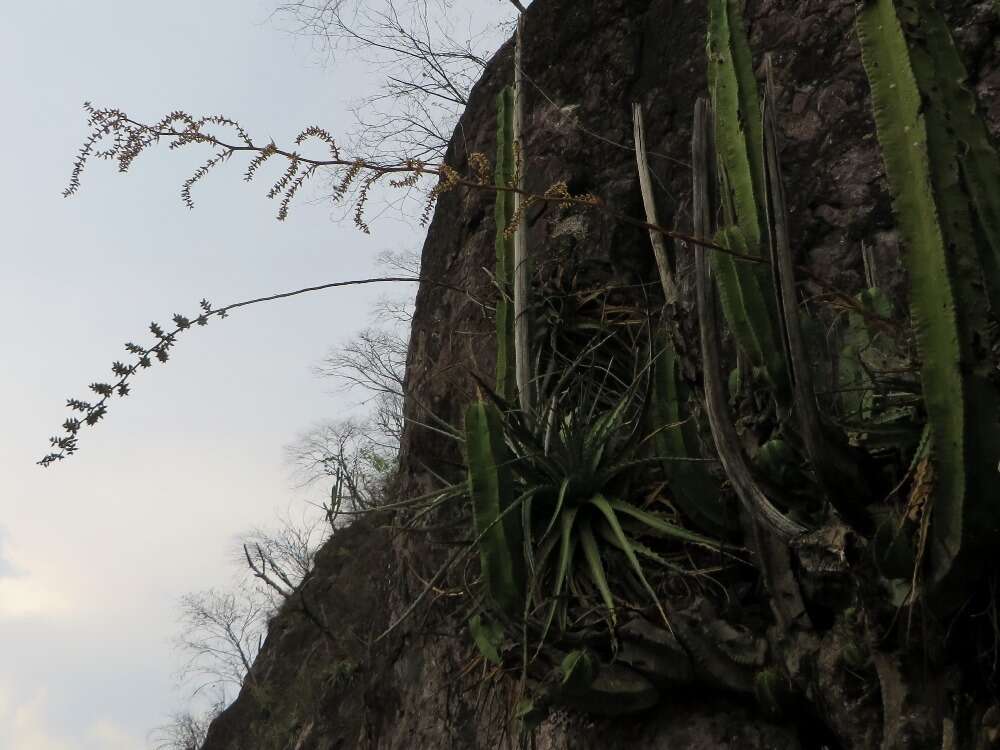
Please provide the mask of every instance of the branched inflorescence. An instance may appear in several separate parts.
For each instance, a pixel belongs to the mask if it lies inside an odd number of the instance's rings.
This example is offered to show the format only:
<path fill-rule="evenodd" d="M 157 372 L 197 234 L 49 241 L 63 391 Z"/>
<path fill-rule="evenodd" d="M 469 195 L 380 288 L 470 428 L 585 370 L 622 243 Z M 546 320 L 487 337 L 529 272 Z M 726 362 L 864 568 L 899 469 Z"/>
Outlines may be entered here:
<path fill-rule="evenodd" d="M 216 316 L 222 318 L 227 316 L 227 308 L 214 310 L 208 300 L 203 299 L 200 303 L 201 312 L 193 319 L 176 313 L 172 318 L 175 327 L 169 331 L 156 322 L 150 323 L 149 330 L 156 342 L 147 347 L 131 342 L 125 344 L 125 350 L 135 358 L 131 365 L 116 361 L 112 364 L 111 370 L 116 379 L 112 382 L 94 382 L 88 387 L 99 398 L 94 402 L 71 398 L 67 400 L 67 406 L 74 414 L 63 423 L 63 434 L 49 439 L 54 450 L 37 462 L 43 466 L 48 466 L 76 452 L 78 445 L 78 433 L 85 426 L 94 426 L 106 415 L 109 401 L 116 396 L 121 398 L 130 394 L 130 379 L 138 371 L 152 366 L 154 359 L 164 364 L 169 358 L 169 351 L 174 345 L 179 334 L 193 325 L 206 326 L 210 317 Z"/>
<path fill-rule="evenodd" d="M 82 427 L 96 425 L 106 414 L 108 401 L 115 396 L 123 397 L 129 394 L 130 380 L 139 370 L 151 367 L 154 359 L 166 362 L 179 334 L 195 325 L 205 326 L 212 317 L 224 318 L 235 309 L 341 287 L 389 283 L 404 283 L 421 282 L 468 295 L 466 290 L 441 281 L 415 275 L 399 275 L 337 281 L 232 303 L 216 309 L 206 300 L 201 301 L 199 314 L 192 319 L 176 313 L 172 318 L 175 327 L 169 332 L 156 322 L 150 324 L 149 330 L 156 340 L 152 345 L 145 347 L 130 342 L 125 345 L 126 350 L 136 358 L 131 365 L 114 362 L 111 369 L 117 379 L 113 382 L 94 382 L 89 388 L 100 397 L 95 403 L 71 398 L 66 404 L 74 414 L 63 425 L 64 434 L 49 439 L 54 450 L 37 462 L 43 466 L 48 466 L 76 452 L 78 446 L 77 435 Z"/>
<path fill-rule="evenodd" d="M 415 188 L 425 176 L 438 179 L 427 191 L 427 200 L 421 215 L 421 224 L 427 224 L 439 196 L 459 186 L 488 191 L 515 191 L 514 185 L 495 185 L 490 178 L 491 170 L 488 158 L 480 153 L 473 154 L 469 161 L 470 173 L 465 177 L 447 164 L 431 164 L 413 157 L 396 162 L 381 163 L 342 154 L 333 136 L 319 125 L 306 128 L 294 139 L 294 146 L 301 147 L 312 141 L 322 142 L 328 152 L 324 157 L 308 156 L 292 148 L 282 148 L 272 141 L 262 145 L 255 142 L 237 121 L 222 115 L 214 115 L 196 118 L 180 110 L 171 112 L 154 124 L 139 122 L 118 109 L 98 109 L 86 102 L 90 133 L 78 152 L 64 196 L 72 196 L 80 189 L 82 171 L 90 160 L 95 158 L 117 162 L 119 172 L 127 172 L 137 157 L 145 150 L 165 140 L 171 150 L 204 143 L 215 151 L 182 185 L 180 195 L 185 205 L 193 209 L 192 188 L 213 169 L 239 153 L 247 153 L 251 157 L 243 173 L 245 182 L 252 181 L 264 163 L 277 156 L 285 161 L 285 169 L 268 190 L 267 198 L 279 200 L 278 220 L 287 218 L 291 202 L 304 183 L 324 169 L 336 172 L 333 201 L 342 201 L 355 188 L 354 224 L 367 234 L 371 230 L 365 219 L 365 208 L 376 185 L 387 177 L 390 188 Z M 593 196 L 570 196 L 566 190 L 542 195 L 525 195 L 525 204 L 549 202 L 610 210 Z"/>
<path fill-rule="evenodd" d="M 309 126 L 294 139 L 295 146 L 302 146 L 311 140 L 325 144 L 328 153 L 324 158 L 309 157 L 294 150 L 279 148 L 273 141 L 259 146 L 238 122 L 221 114 L 196 118 L 182 111 L 173 111 L 154 124 L 138 122 L 119 109 L 96 109 L 87 102 L 88 123 L 91 131 L 77 155 L 64 196 L 71 196 L 79 190 L 83 170 L 90 159 L 97 158 L 117 162 L 119 172 L 127 172 L 135 159 L 145 150 L 166 140 L 171 150 L 194 144 L 206 144 L 216 151 L 182 183 L 180 194 L 185 205 L 193 209 L 192 187 L 212 170 L 239 152 L 253 154 L 243 174 L 245 181 L 252 182 L 263 163 L 276 156 L 285 160 L 287 167 L 266 193 L 268 198 L 279 200 L 278 220 L 287 218 L 291 202 L 303 184 L 323 168 L 341 171 L 333 196 L 335 200 L 343 199 L 354 185 L 359 185 L 354 215 L 355 223 L 363 232 L 370 232 L 363 213 L 371 190 L 386 175 L 404 175 L 392 181 L 394 187 L 414 187 L 424 175 L 439 174 L 450 188 L 455 186 L 442 166 L 430 166 L 416 159 L 386 164 L 343 157 L 332 135 L 320 126 Z M 444 190 L 440 184 L 429 192 L 435 198 Z"/>

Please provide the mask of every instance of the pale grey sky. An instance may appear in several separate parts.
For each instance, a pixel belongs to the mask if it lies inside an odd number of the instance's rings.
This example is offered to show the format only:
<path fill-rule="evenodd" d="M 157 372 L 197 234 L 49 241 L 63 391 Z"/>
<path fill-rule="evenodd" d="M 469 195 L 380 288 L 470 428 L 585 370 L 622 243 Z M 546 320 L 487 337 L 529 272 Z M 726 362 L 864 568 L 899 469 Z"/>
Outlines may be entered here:
<path fill-rule="evenodd" d="M 272 522 L 277 514 L 302 499 L 293 492 L 281 448 L 312 423 L 355 408 L 352 396 L 335 396 L 309 370 L 327 349 L 366 323 L 368 307 L 382 292 L 373 288 L 348 289 L 250 308 L 182 336 L 169 363 L 139 374 L 131 397 L 113 403 L 103 424 L 82 433 L 80 454 L 45 471 L 34 465 L 66 416 L 65 398 L 88 396 L 87 383 L 107 377 L 126 340 L 144 340 L 149 321 L 168 322 L 172 313 L 193 314 L 202 296 L 221 304 L 323 282 L 371 275 L 377 251 L 419 247 L 421 230 L 391 220 L 377 223 L 372 238 L 330 220 L 331 207 L 299 201 L 285 225 L 272 219 L 277 206 L 265 200 L 266 182 L 244 185 L 239 164 L 225 165 L 195 188 L 196 210 L 188 211 L 178 199 L 180 183 L 204 157 L 161 150 L 142 155 L 129 175 L 119 176 L 109 163 L 91 163 L 78 197 L 61 198 L 74 154 L 85 136 L 84 99 L 152 120 L 172 109 L 231 115 L 264 138 L 290 140 L 304 125 L 321 124 L 336 134 L 351 124 L 346 105 L 364 91 L 372 73 L 344 58 L 326 67 L 308 41 L 286 34 L 268 17 L 276 0 L 180 0 L 167 4 L 136 0 L 0 2 L 4 167 L 0 191 L 0 339 L 3 355 L 0 379 L 0 750 L 131 750 L 146 747 L 146 732 L 184 702 L 172 685 L 178 660 L 169 643 L 177 624 L 177 599 L 186 592 L 228 583 L 232 575 L 231 545 L 236 533 Z M 471 0 L 456 5 L 479 14 L 508 15 L 501 0 Z"/>

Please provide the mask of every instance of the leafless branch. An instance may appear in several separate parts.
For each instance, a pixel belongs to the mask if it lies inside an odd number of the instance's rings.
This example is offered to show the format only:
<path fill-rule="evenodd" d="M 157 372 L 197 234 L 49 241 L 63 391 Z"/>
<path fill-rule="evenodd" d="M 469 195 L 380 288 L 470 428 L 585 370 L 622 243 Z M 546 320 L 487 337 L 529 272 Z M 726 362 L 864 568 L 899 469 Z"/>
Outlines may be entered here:
<path fill-rule="evenodd" d="M 198 683 L 194 695 L 211 686 L 224 690 L 232 688 L 238 690 L 249 676 L 251 667 L 262 644 L 271 608 L 270 602 L 254 590 L 246 587 L 228 592 L 213 589 L 186 595 L 181 599 L 181 618 L 184 627 L 177 639 L 177 645 L 188 657 L 180 672 L 182 680 L 195 679 Z"/>
<path fill-rule="evenodd" d="M 197 712 L 190 709 L 177 712 L 170 716 L 168 722 L 154 729 L 150 734 L 150 741 L 153 745 L 154 750 L 201 750 L 207 736 L 208 729 L 211 723 L 221 712 L 225 706 L 225 698 L 220 696 L 205 712 Z"/>
<path fill-rule="evenodd" d="M 373 394 L 382 394 L 398 397 L 403 397 L 405 367 L 407 352 L 407 340 L 398 334 L 378 328 L 365 328 L 345 344 L 330 351 L 317 368 L 317 373 L 322 376 L 335 378 L 348 385 L 360 387 Z"/>
<path fill-rule="evenodd" d="M 352 512 L 371 508 L 380 504 L 385 482 L 394 468 L 398 444 L 398 434 L 389 435 L 366 421 L 344 419 L 319 424 L 286 449 L 289 460 L 306 484 L 322 479 L 332 479 L 330 502 L 326 508 L 328 520 L 335 526 L 341 510 Z"/>
<path fill-rule="evenodd" d="M 240 537 L 241 553 L 238 562 L 245 561 L 252 576 L 265 584 L 270 592 L 277 595 L 271 599 L 276 609 L 312 571 L 315 554 L 328 537 L 330 531 L 321 518 L 300 518 L 294 520 L 287 516 L 279 518 L 279 525 L 273 529 L 255 528 Z"/>
<path fill-rule="evenodd" d="M 507 35 L 502 27 L 459 31 L 459 12 L 452 0 L 412 0 L 406 3 L 395 0 L 328 0 L 319 2 L 292 2 L 279 5 L 275 14 L 292 22 L 294 31 L 321 41 L 333 53 L 342 50 L 385 74 L 376 91 L 353 104 L 358 126 L 352 135 L 352 147 L 370 157 L 390 155 L 424 159 L 441 159 L 457 119 L 467 103 L 469 93 L 491 54 Z"/>

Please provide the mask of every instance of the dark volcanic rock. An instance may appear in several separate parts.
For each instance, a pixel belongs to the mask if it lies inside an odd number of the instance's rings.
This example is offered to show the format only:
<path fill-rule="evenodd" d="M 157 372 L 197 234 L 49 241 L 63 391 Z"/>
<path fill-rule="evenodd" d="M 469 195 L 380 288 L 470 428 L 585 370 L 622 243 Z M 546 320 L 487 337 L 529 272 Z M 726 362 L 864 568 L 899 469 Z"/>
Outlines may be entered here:
<path fill-rule="evenodd" d="M 441 548 L 361 521 L 338 532 L 318 558 L 316 571 L 304 588 L 305 602 L 293 600 L 272 624 L 268 639 L 238 700 L 213 724 L 204 750 L 332 750 L 336 748 L 501 748 L 513 700 L 508 687 L 474 663 L 464 627 L 447 596 L 419 612 L 384 640 L 372 642 L 421 590 L 416 571 L 426 580 L 444 554 Z M 527 13 L 524 60 L 527 80 L 527 187 L 538 192 L 563 179 L 574 192 L 593 191 L 616 210 L 639 218 L 642 209 L 632 150 L 631 102 L 642 102 L 661 223 L 687 229 L 690 223 L 689 141 L 694 100 L 705 93 L 705 3 L 701 0 L 535 0 Z M 880 283 L 904 310 L 905 284 L 853 24 L 854 0 L 748 0 L 746 13 L 755 61 L 773 52 L 794 247 L 816 278 L 852 294 L 863 285 L 862 242 L 873 248 Z M 423 250 L 423 274 L 467 291 L 467 295 L 425 283 L 419 290 L 408 362 L 409 415 L 422 422 L 427 409 L 455 425 L 474 388 L 470 370 L 490 378 L 494 365 L 493 322 L 480 303 L 492 304 L 495 296 L 487 270 L 494 266 L 492 201 L 488 193 L 456 190 L 441 197 Z M 536 748 L 731 749 L 820 747 L 822 743 L 792 724 L 765 720 L 749 701 L 738 703 L 713 695 L 670 695 L 645 714 L 611 721 L 555 712 L 539 729 Z M 609 284 L 656 279 L 647 233 L 596 213 L 562 212 L 549 206 L 528 212 L 530 247 L 543 254 L 537 268 L 544 275 L 559 253 L 572 253 L 581 271 L 591 264 Z M 1000 123 L 996 37 L 997 21 L 989 2 L 946 2 L 975 87 L 995 130 Z M 475 89 L 446 160 L 463 173 L 471 152 L 495 153 L 495 94 L 511 77 L 511 46 L 499 52 Z M 431 486 L 426 468 L 457 476 L 459 457 L 455 444 L 414 423 L 404 436 L 398 496 L 416 494 Z M 880 720 L 859 710 L 842 719 L 841 747 L 872 747 L 871 724 Z M 683 298 L 678 312 L 681 337 L 692 334 L 689 249 L 676 246 Z M 699 365 L 689 344 L 685 372 L 693 377 Z"/>

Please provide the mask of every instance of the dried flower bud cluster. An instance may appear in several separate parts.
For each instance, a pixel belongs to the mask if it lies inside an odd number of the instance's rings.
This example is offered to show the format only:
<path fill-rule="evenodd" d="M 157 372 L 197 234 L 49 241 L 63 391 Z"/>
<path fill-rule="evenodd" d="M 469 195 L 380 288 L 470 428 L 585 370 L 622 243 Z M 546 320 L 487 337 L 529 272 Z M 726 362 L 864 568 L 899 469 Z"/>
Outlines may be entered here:
<path fill-rule="evenodd" d="M 483 152 L 474 152 L 469 155 L 469 162 L 470 168 L 476 179 L 480 184 L 485 185 L 493 181 L 493 177 L 492 173 L 493 169 L 489 159 Z"/>
<path fill-rule="evenodd" d="M 444 163 L 439 170 L 440 180 L 431 191 L 425 204 L 420 221 L 421 226 L 426 226 L 430 220 L 434 207 L 439 196 L 453 189 L 463 182 L 457 171 Z"/>

